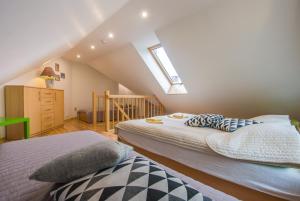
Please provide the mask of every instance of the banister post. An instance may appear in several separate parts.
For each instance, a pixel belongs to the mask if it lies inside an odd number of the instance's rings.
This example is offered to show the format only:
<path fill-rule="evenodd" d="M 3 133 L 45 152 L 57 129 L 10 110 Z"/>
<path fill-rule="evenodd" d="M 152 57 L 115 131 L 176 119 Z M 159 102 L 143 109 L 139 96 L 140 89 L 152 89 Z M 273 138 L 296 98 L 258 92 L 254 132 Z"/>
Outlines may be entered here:
<path fill-rule="evenodd" d="M 92 94 L 92 98 L 93 112 L 93 126 L 96 126 L 97 122 L 97 96 L 95 91 L 93 91 Z"/>
<path fill-rule="evenodd" d="M 105 102 L 105 130 L 107 133 L 110 129 L 110 99 L 109 101 L 110 91 L 108 90 L 106 90 L 104 94 Z"/>

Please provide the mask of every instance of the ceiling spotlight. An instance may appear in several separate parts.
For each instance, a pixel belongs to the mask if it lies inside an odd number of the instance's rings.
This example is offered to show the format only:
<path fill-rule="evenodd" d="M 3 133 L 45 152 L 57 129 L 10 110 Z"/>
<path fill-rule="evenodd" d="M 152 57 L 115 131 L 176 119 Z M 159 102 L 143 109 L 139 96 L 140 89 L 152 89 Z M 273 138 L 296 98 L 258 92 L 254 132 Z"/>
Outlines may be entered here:
<path fill-rule="evenodd" d="M 92 45 L 89 47 L 93 50 L 96 48 L 94 47 L 96 46 Z"/>
<path fill-rule="evenodd" d="M 81 56 L 82 55 L 78 54 L 75 56 L 79 59 Z"/>
<path fill-rule="evenodd" d="M 141 14 L 142 19 L 143 18 L 147 18 L 148 16 L 148 12 L 146 11 L 142 11 Z"/>
<path fill-rule="evenodd" d="M 114 38 L 114 34 L 110 32 L 109 34 L 108 32 L 108 38 L 113 39 Z"/>

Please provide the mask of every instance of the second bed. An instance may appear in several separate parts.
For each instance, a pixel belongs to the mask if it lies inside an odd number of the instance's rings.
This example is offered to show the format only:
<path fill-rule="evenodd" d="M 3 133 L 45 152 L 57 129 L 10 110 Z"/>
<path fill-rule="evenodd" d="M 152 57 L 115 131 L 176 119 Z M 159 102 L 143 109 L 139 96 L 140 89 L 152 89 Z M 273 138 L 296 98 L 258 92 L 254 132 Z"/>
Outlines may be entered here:
<path fill-rule="evenodd" d="M 291 200 L 300 200 L 300 170 L 296 168 L 288 168 L 272 166 L 228 158 L 214 152 L 206 143 L 206 137 L 212 133 L 223 132 L 215 129 L 207 128 L 196 128 L 184 126 L 184 122 L 192 115 L 186 114 L 186 118 L 180 119 L 175 119 L 168 116 L 158 117 L 163 120 L 163 124 L 150 124 L 145 122 L 145 120 L 133 120 L 121 123 L 117 125 L 116 131 L 120 139 L 142 150 L 146 154 L 167 165 L 192 177 L 202 180 L 206 180 L 207 184 L 223 190 L 244 200 L 250 200 L 254 198 L 258 198 L 270 200 L 278 200 L 282 199 Z M 223 183 L 217 179 L 223 180 Z"/>

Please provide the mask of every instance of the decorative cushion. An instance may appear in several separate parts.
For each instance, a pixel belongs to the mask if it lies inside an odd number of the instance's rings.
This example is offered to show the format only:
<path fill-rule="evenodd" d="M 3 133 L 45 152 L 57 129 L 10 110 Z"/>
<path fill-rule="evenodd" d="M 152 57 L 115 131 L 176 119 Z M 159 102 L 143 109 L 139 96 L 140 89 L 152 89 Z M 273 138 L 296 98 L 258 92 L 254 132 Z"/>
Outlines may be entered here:
<path fill-rule="evenodd" d="M 219 122 L 223 119 L 224 119 L 224 116 L 219 114 L 199 114 L 201 115 L 196 115 L 191 118 L 185 122 L 185 125 L 193 127 L 213 127 Z"/>
<path fill-rule="evenodd" d="M 102 170 L 106 168 L 114 166 L 124 159 L 128 157 L 129 153 L 132 151 L 132 147 L 126 145 L 116 141 L 106 140 L 81 149 L 75 151 L 61 156 L 47 163 L 35 171 L 29 178 L 40 181 L 52 182 L 61 183 L 65 183 L 97 171 Z"/>
<path fill-rule="evenodd" d="M 51 192 L 52 199 L 61 201 L 70 200 L 81 200 L 90 201 L 94 200 L 107 201 L 147 201 L 166 200 L 195 201 L 202 200 L 211 201 L 211 199 L 202 195 L 201 193 L 180 179 L 169 174 L 162 168 L 143 157 L 138 156 L 134 156 L 120 163 L 114 167 L 101 171 L 96 172 L 69 183 Z"/>
<path fill-rule="evenodd" d="M 248 125 L 257 124 L 261 123 L 261 122 L 254 120 L 246 119 L 230 118 L 226 118 L 214 125 L 216 126 L 212 127 L 223 131 L 229 132 L 233 132 L 237 130 L 237 129 Z"/>

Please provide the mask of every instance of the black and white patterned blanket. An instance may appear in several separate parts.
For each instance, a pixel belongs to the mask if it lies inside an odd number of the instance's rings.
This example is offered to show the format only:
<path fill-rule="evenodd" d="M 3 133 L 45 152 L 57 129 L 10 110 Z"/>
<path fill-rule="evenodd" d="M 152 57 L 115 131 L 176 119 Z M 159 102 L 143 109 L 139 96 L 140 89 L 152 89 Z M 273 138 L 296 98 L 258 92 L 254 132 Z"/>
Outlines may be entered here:
<path fill-rule="evenodd" d="M 116 166 L 108 169 L 91 174 L 66 184 L 51 192 L 52 200 L 63 201 L 67 201 L 71 200 L 78 201 L 125 201 L 201 201 L 210 201 L 211 199 L 205 196 L 182 180 L 167 173 L 164 169 L 145 158 L 140 156 L 134 156 L 120 163 Z"/>

